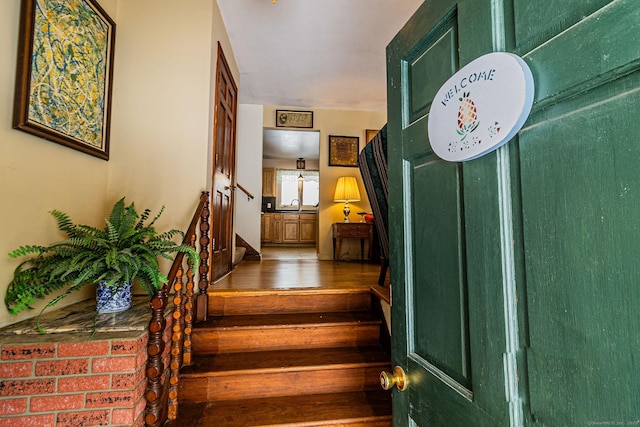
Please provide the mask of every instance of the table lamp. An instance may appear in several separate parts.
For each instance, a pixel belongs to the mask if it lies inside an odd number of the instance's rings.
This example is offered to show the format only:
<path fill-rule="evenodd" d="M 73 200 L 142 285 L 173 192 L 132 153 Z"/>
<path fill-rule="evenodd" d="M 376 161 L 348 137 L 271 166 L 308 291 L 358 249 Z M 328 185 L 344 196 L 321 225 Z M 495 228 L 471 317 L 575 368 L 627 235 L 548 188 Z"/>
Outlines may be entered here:
<path fill-rule="evenodd" d="M 345 203 L 343 211 L 344 215 L 344 222 L 350 222 L 349 217 L 350 211 L 349 202 L 361 201 L 356 178 L 352 176 L 348 177 L 338 177 L 334 195 L 334 202 L 343 202 Z"/>

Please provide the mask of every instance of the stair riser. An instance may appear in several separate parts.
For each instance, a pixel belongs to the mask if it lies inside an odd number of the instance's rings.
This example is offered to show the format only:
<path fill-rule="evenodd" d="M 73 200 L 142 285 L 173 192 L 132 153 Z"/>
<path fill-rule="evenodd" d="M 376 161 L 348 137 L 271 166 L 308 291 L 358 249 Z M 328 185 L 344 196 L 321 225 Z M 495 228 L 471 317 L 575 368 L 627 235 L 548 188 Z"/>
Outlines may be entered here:
<path fill-rule="evenodd" d="M 180 395 L 182 400 L 197 402 L 262 398 L 295 395 L 302 395 L 345 392 L 379 389 L 379 373 L 389 367 L 385 364 L 374 365 L 337 369 L 324 369 L 320 367 L 316 370 L 295 371 L 234 375 L 217 375 L 213 373 L 205 377 L 195 378 L 182 378 L 180 384 Z"/>
<path fill-rule="evenodd" d="M 256 425 L 251 427 L 392 427 L 392 416 L 386 417 L 376 417 L 376 419 L 348 420 L 338 420 L 297 423 L 276 424 L 262 425 Z"/>
<path fill-rule="evenodd" d="M 342 293 L 322 295 L 306 294 L 260 294 L 246 295 L 246 293 L 236 293 L 232 294 L 210 293 L 208 298 L 209 316 L 235 315 L 242 314 L 248 315 L 257 314 L 292 313 L 364 311 L 370 309 L 371 299 L 369 292 L 359 292 L 357 293 Z"/>
<path fill-rule="evenodd" d="M 274 328 L 245 328 L 218 330 L 199 330 L 197 334 L 193 335 L 193 348 L 196 353 L 205 354 L 213 354 L 243 352 L 298 349 L 325 348 L 376 345 L 379 341 L 379 324 L 367 324 L 328 325 L 318 326 L 285 326 Z"/>

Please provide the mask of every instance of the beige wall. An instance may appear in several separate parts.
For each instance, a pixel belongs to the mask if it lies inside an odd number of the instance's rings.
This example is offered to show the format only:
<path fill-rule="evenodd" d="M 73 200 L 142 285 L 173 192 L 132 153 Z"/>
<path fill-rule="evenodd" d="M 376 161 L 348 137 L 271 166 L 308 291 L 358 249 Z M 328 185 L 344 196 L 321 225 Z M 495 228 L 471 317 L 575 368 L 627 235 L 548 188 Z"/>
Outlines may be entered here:
<path fill-rule="evenodd" d="M 319 161 L 320 181 L 320 202 L 318 210 L 319 216 L 319 239 L 318 244 L 319 260 L 332 260 L 332 246 L 331 223 L 343 221 L 343 203 L 333 203 L 333 197 L 337 178 L 341 176 L 356 176 L 362 198 L 361 202 L 350 203 L 351 211 L 351 221 L 357 221 L 361 218 L 355 212 L 371 210 L 358 168 L 328 166 L 328 135 L 356 136 L 360 138 L 360 148 L 364 147 L 365 129 L 380 129 L 386 122 L 386 112 L 336 110 L 303 109 L 314 111 L 314 129 L 320 131 L 320 157 Z M 275 127 L 275 109 L 297 109 L 283 106 L 264 106 L 264 127 Z M 351 258 L 358 258 L 360 254 L 360 246 L 356 244 L 350 244 L 348 253 Z"/>
<path fill-rule="evenodd" d="M 20 0 L 1 0 L 0 5 L 0 161 L 0 236 L 0 295 L 4 293 L 17 262 L 5 256 L 9 251 L 23 244 L 47 244 L 62 237 L 55 229 L 55 222 L 47 212 L 54 208 L 67 212 L 78 222 L 101 226 L 106 213 L 118 198 L 125 196 L 142 208 L 149 207 L 155 211 L 164 203 L 167 209 L 158 227 L 186 227 L 200 191 L 210 187 L 210 163 L 213 94 L 217 44 L 221 43 L 235 79 L 239 83 L 239 73 L 216 2 L 208 0 L 190 0 L 189 7 L 172 0 L 98 0 L 116 23 L 115 59 L 111 135 L 111 159 L 107 162 L 11 128 L 14 84 L 18 37 Z M 31 311 L 14 318 L 0 305 L 0 327 L 37 314 Z M 90 296 L 91 289 L 82 294 L 65 299 L 64 305 Z"/>

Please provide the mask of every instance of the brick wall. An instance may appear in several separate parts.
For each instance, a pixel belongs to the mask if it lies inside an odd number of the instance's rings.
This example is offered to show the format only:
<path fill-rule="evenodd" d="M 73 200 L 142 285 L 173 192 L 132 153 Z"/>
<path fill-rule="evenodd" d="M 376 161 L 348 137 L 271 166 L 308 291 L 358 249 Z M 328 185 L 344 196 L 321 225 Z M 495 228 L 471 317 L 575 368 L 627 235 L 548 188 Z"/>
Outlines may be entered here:
<path fill-rule="evenodd" d="M 41 343 L 3 343 L 0 347 L 0 427 L 17 427 L 40 426 L 71 427 L 101 425 L 124 426 L 144 426 L 146 348 L 148 337 L 147 332 L 128 332 L 117 334 L 98 334 L 92 340 L 87 333 L 70 335 L 76 339 L 85 339 L 87 341 L 42 343 L 44 337 L 50 340 L 51 336 L 31 336 L 31 340 Z M 24 341 L 30 337 L 16 336 L 16 341 Z"/>

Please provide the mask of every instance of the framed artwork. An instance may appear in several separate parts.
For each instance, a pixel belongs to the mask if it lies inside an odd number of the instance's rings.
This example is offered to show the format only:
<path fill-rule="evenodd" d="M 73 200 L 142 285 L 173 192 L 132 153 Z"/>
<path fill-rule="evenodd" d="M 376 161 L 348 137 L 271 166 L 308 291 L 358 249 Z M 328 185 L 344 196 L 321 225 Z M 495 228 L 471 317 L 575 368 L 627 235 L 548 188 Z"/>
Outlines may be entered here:
<path fill-rule="evenodd" d="M 376 136 L 379 131 L 379 130 L 366 129 L 365 132 L 365 144 L 367 144 Z"/>
<path fill-rule="evenodd" d="M 276 127 L 308 128 L 313 128 L 313 112 L 305 111 L 276 110 Z"/>
<path fill-rule="evenodd" d="M 115 39 L 115 23 L 94 0 L 22 0 L 14 108 L 13 127 L 49 140 L 81 151 L 105 160 L 109 159 L 109 139 L 114 47 Z"/>
<path fill-rule="evenodd" d="M 341 136 L 335 136 L 329 135 L 329 166 L 358 167 L 357 163 L 359 144 L 359 137 Z"/>

